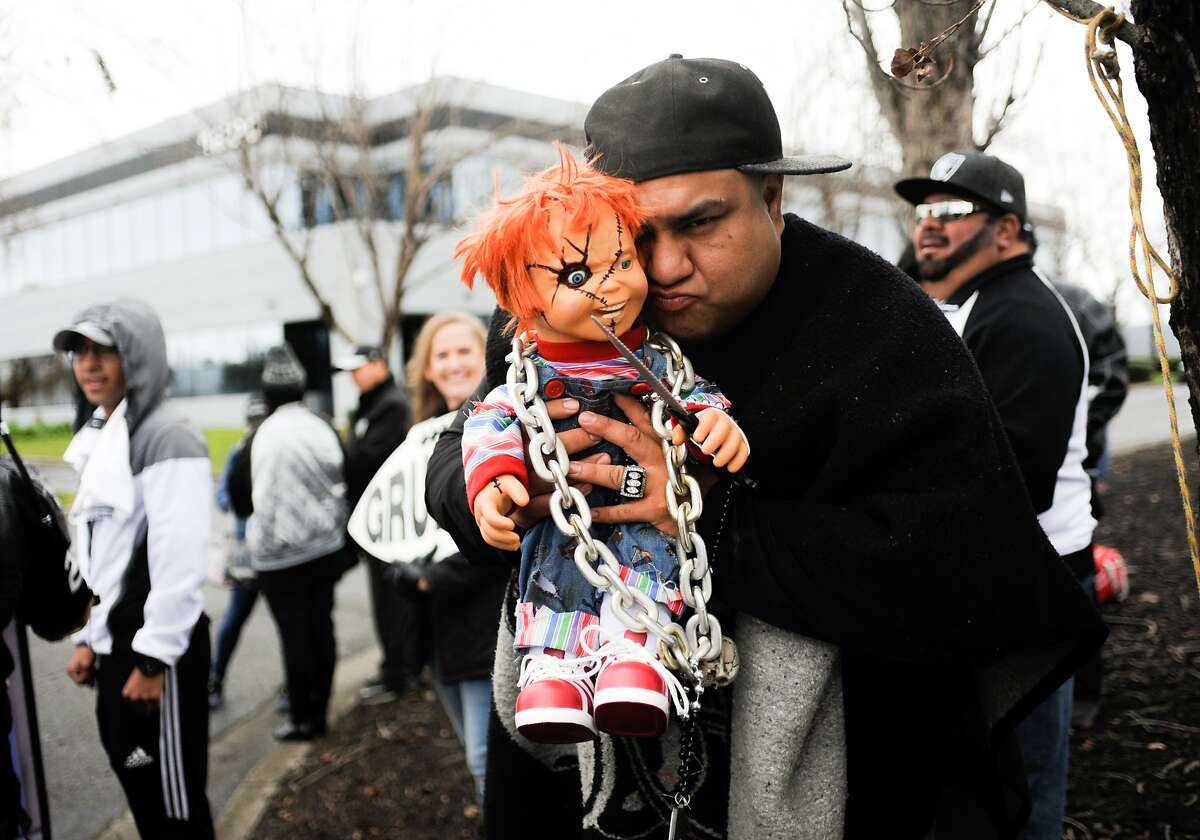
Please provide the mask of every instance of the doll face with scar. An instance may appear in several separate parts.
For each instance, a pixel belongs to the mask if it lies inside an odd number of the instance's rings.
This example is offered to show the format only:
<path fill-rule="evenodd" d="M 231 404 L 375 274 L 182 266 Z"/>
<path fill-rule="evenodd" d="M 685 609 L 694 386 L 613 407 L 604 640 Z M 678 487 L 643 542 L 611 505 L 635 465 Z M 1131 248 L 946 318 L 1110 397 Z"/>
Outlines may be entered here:
<path fill-rule="evenodd" d="M 535 251 L 529 261 L 528 270 L 542 305 L 535 326 L 538 336 L 549 341 L 605 341 L 604 335 L 590 319 L 594 314 L 619 335 L 630 329 L 640 313 L 647 295 L 647 278 L 638 261 L 633 238 L 623 227 L 616 213 L 605 214 L 602 222 L 579 230 L 564 230 L 564 213 L 552 211 L 549 229 L 554 247 Z"/>

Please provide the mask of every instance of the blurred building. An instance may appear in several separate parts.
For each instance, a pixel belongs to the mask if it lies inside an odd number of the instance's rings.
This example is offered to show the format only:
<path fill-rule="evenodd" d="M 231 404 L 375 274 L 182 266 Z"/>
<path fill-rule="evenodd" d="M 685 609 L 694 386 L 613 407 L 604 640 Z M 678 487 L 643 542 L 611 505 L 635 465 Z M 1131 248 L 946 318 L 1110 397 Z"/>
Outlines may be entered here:
<path fill-rule="evenodd" d="M 200 427 L 241 425 L 246 394 L 257 386 L 264 349 L 287 338 L 307 365 L 315 402 L 342 418 L 357 398 L 347 377 L 330 378 L 328 362 L 346 343 L 320 323 L 320 308 L 305 286 L 293 254 L 307 254 L 308 272 L 356 342 L 379 342 L 382 308 L 371 265 L 381 265 L 388 299 L 406 207 L 406 181 L 415 123 L 427 118 L 429 128 L 420 134 L 424 170 L 439 173 L 423 207 L 420 235 L 427 236 L 404 280 L 402 333 L 410 339 L 427 314 L 452 307 L 489 315 L 495 302 L 482 283 L 472 293 L 458 282 L 451 254 L 463 224 L 501 189 L 513 189 L 524 174 L 557 160 L 550 139 L 579 144 L 585 105 L 457 79 L 441 79 L 365 102 L 270 84 L 0 182 L 0 381 L 7 417 L 19 423 L 60 421 L 73 416 L 71 380 L 65 364 L 50 353 L 50 338 L 82 306 L 119 297 L 139 297 L 155 307 L 164 321 L 173 376 L 171 391 Z M 246 188 L 246 166 L 273 200 L 289 244 L 285 249 L 261 198 Z M 366 207 L 364 178 L 370 178 L 374 200 Z M 374 254 L 360 226 L 369 225 Z"/>
<path fill-rule="evenodd" d="M 525 174 L 555 161 L 552 139 L 579 145 L 587 105 L 445 77 L 366 102 L 271 84 L 0 182 L 0 393 L 9 417 L 19 423 L 64 421 L 74 415 L 72 383 L 64 362 L 50 353 L 50 338 L 80 307 L 95 302 L 130 296 L 148 301 L 163 317 L 173 375 L 171 391 L 199 427 L 240 426 L 247 393 L 257 386 L 264 349 L 287 338 L 308 368 L 313 402 L 341 419 L 357 399 L 348 377 L 330 377 L 329 359 L 347 344 L 321 322 L 319 305 L 306 288 L 294 255 L 305 254 L 308 273 L 355 341 L 377 343 L 381 334 L 381 305 L 373 265 L 391 278 L 410 196 L 406 177 L 415 133 L 421 140 L 423 172 L 437 172 L 436 184 L 417 211 L 426 241 L 404 279 L 402 338 L 395 352 L 397 362 L 425 316 L 450 307 L 489 315 L 495 301 L 482 283 L 472 293 L 459 283 L 451 252 L 465 224 L 501 190 L 513 190 Z M 893 261 L 899 257 L 911 225 L 911 210 L 894 198 L 892 172 L 859 168 L 838 176 L 788 180 L 784 208 L 853 238 Z M 1056 277 L 1064 224 L 1060 210 L 1033 207 L 1041 245 L 1037 259 Z M 286 240 L 286 248 L 262 200 L 244 181 L 248 171 L 272 201 Z"/>

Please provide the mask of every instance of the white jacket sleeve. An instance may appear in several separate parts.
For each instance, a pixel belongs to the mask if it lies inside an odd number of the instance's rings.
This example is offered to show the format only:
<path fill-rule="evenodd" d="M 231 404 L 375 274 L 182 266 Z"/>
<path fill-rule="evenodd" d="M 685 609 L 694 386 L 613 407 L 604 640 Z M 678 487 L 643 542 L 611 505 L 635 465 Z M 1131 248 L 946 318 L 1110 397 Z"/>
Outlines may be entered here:
<path fill-rule="evenodd" d="M 144 605 L 144 624 L 133 637 L 132 646 L 135 651 L 173 665 L 187 649 L 193 628 L 203 609 L 203 587 L 207 573 L 212 491 L 211 468 L 209 459 L 189 457 L 165 460 L 145 468 L 140 476 L 147 519 L 147 553 L 151 589 Z"/>

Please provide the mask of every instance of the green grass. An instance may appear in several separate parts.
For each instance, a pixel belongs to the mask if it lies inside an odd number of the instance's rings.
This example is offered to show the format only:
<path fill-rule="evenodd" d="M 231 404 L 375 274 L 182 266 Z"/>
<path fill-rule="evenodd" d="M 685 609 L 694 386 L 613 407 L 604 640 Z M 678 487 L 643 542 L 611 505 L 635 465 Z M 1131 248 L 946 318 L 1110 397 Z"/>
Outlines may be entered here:
<path fill-rule="evenodd" d="M 70 424 L 43 424 L 29 427 L 13 427 L 11 431 L 18 450 L 22 456 L 51 459 L 61 459 L 72 437 Z M 238 428 L 203 429 L 203 435 L 207 443 L 213 474 L 218 475 L 230 450 L 243 436 L 245 430 Z"/>
<path fill-rule="evenodd" d="M 245 430 L 240 428 L 203 429 L 203 434 L 207 444 L 214 477 L 219 475 L 230 450 L 245 435 Z"/>

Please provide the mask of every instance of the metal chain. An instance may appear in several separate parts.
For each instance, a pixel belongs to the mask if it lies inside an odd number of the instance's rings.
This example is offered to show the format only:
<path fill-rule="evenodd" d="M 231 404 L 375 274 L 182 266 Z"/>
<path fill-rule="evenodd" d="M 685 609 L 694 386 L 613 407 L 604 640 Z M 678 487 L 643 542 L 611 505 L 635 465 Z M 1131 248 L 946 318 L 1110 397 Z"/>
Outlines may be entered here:
<path fill-rule="evenodd" d="M 578 539 L 573 558 L 582 575 L 597 589 L 610 591 L 612 611 L 624 625 L 638 632 L 650 633 L 659 640 L 661 658 L 667 667 L 693 681 L 701 673 L 709 684 L 723 684 L 731 680 L 737 669 L 732 641 L 723 637 L 719 620 L 706 609 L 712 590 L 711 571 L 703 538 L 695 530 L 704 505 L 698 482 L 686 471 L 687 446 L 673 444 L 662 401 L 654 400 L 651 413 L 652 424 L 661 441 L 667 465 L 666 505 L 679 530 L 674 542 L 680 559 L 680 588 L 684 603 L 694 611 L 683 629 L 673 622 L 665 626 L 657 620 L 657 603 L 643 592 L 628 587 L 620 577 L 621 565 L 608 547 L 590 536 L 591 512 L 585 497 L 567 482 L 568 456 L 555 431 L 543 400 L 538 396 L 538 375 L 532 358 L 537 346 L 520 333 L 513 338 L 506 379 L 518 417 L 530 434 L 528 451 L 533 472 L 554 486 L 550 502 L 551 519 L 562 534 Z M 666 357 L 667 382 L 677 398 L 695 387 L 692 366 L 671 337 L 655 332 L 647 342 Z M 637 615 L 629 611 L 640 606 Z"/>

